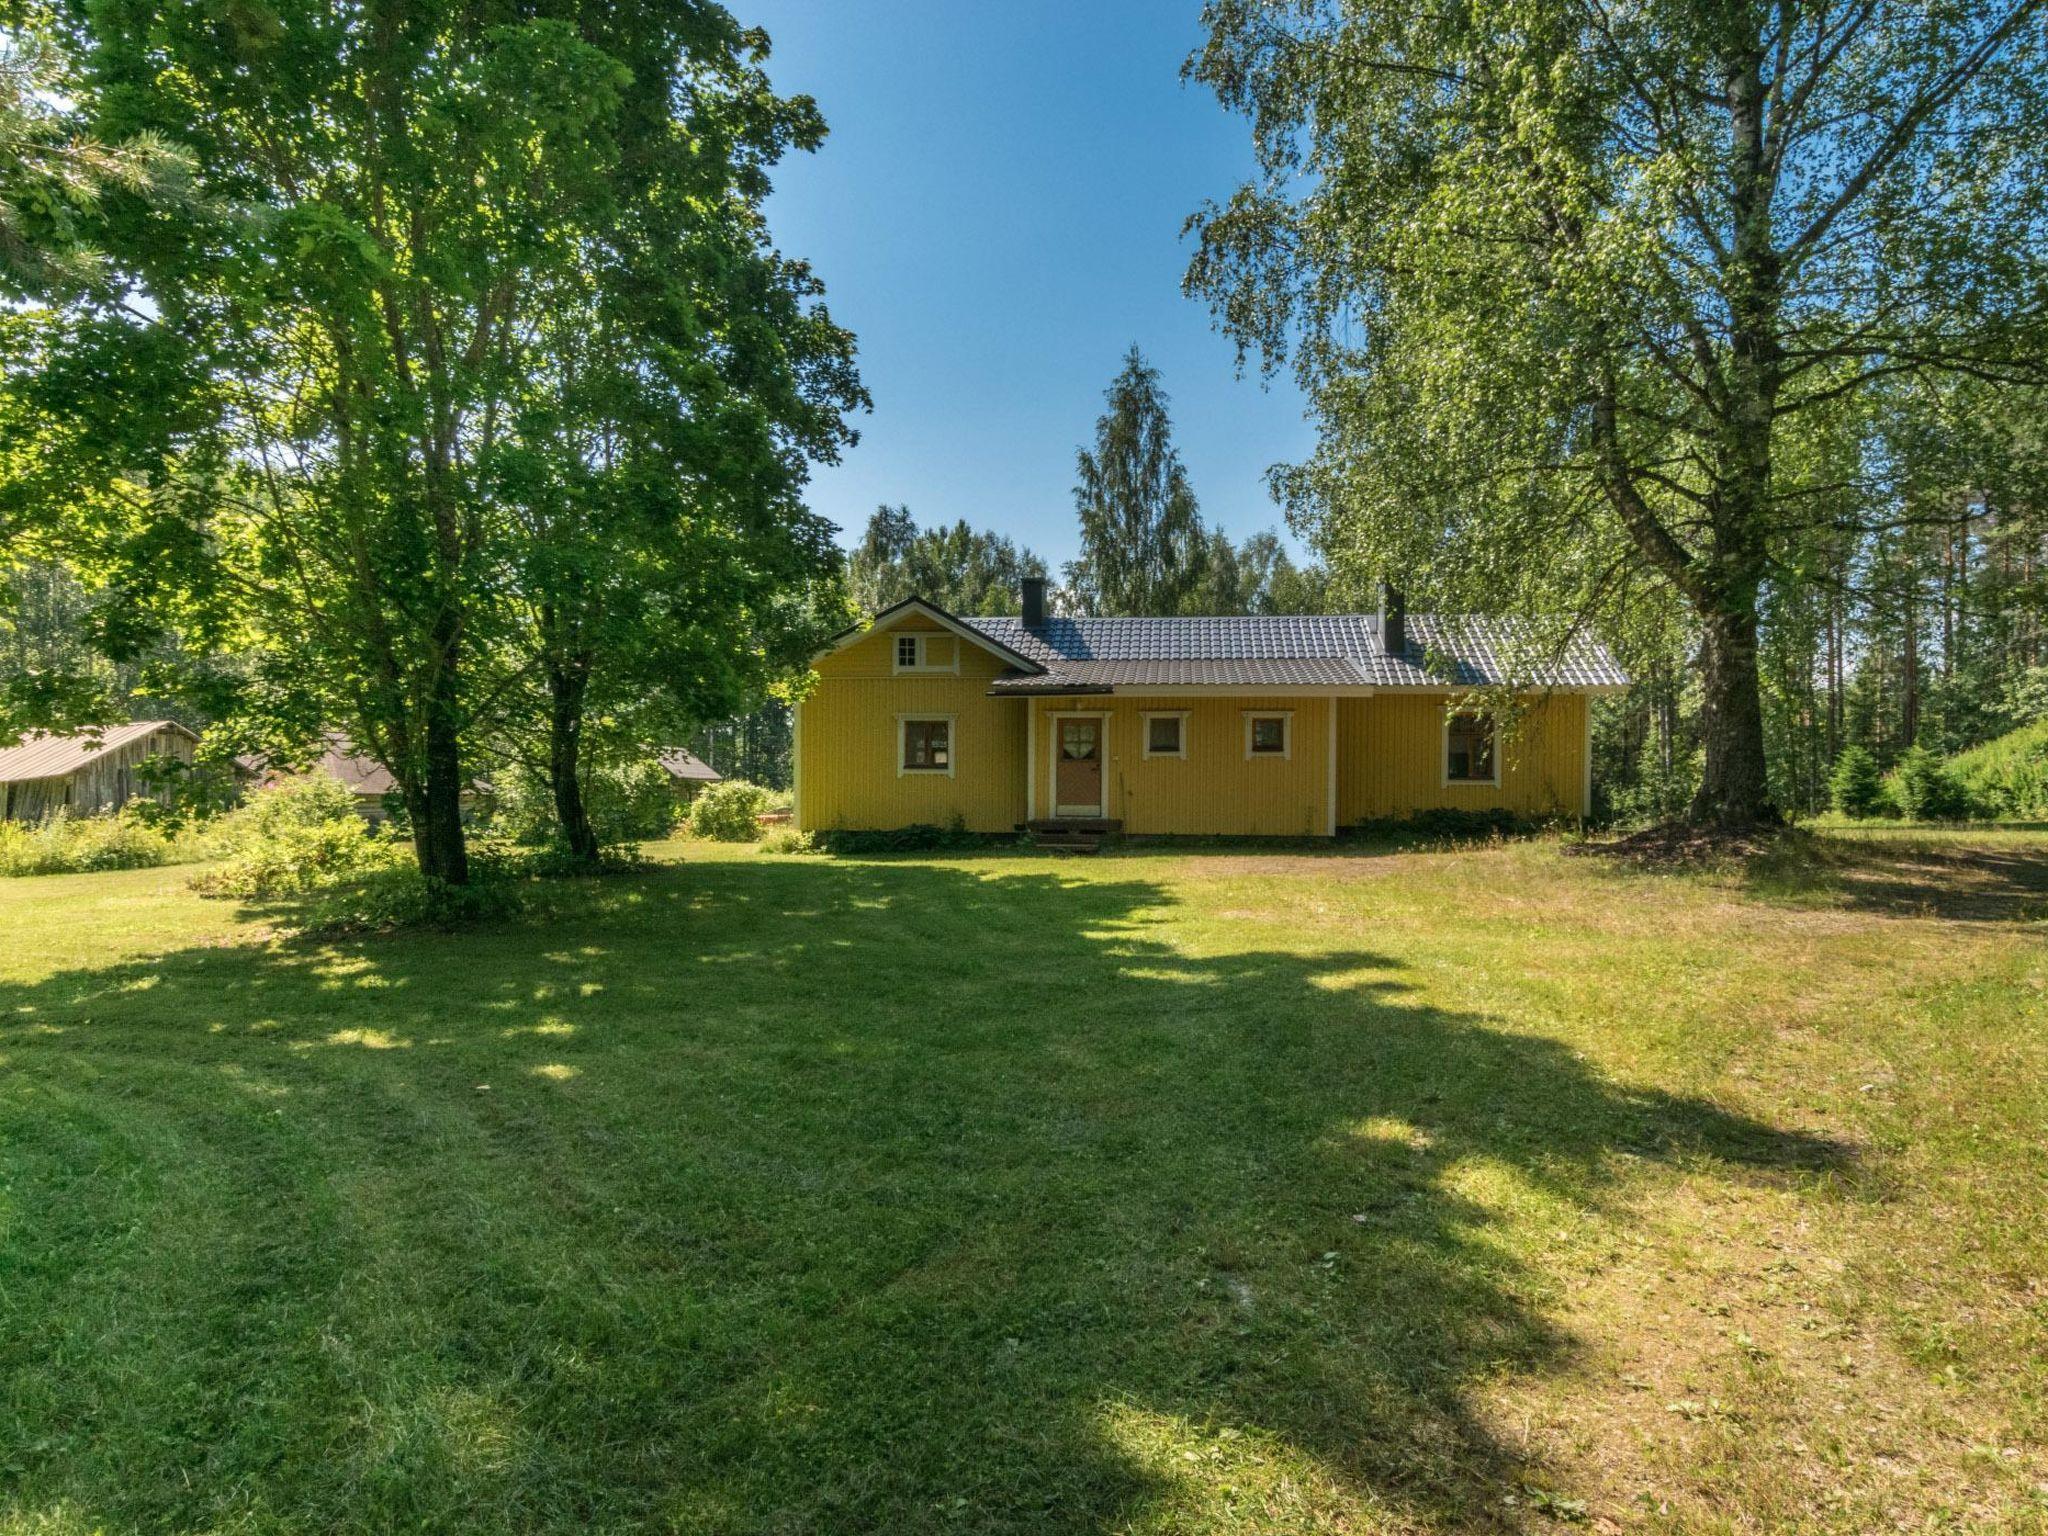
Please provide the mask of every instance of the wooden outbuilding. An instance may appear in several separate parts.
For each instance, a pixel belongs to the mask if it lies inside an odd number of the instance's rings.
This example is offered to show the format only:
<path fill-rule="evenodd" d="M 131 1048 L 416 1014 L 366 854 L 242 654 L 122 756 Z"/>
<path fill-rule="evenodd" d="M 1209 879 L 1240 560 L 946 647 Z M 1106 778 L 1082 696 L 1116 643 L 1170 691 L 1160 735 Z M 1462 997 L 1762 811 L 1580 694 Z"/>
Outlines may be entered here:
<path fill-rule="evenodd" d="M 0 819 L 38 822 L 60 813 L 76 815 L 113 810 L 138 797 L 163 798 L 164 788 L 147 783 L 141 768 L 150 759 L 174 759 L 190 765 L 194 758 L 198 735 L 174 720 L 151 720 L 67 735 L 32 734 L 0 752 Z"/>

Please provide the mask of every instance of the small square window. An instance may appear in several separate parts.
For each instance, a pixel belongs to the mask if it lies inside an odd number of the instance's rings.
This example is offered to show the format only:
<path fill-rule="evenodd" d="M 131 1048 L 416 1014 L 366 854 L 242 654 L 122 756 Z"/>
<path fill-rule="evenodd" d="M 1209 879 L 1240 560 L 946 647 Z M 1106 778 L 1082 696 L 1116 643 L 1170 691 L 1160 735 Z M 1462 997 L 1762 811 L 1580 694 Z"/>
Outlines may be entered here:
<path fill-rule="evenodd" d="M 1455 714 L 1448 719 L 1446 733 L 1446 781 L 1452 783 L 1496 783 L 1495 734 L 1491 716 L 1483 714 Z"/>
<path fill-rule="evenodd" d="M 902 722 L 902 769 L 907 772 L 949 772 L 951 767 L 950 750 L 950 721 L 946 719 L 913 719 Z"/>
<path fill-rule="evenodd" d="M 1249 753 L 1253 756 L 1285 756 L 1288 750 L 1287 739 L 1288 719 L 1280 715 L 1252 716 L 1249 725 Z"/>
<path fill-rule="evenodd" d="M 1175 713 L 1150 716 L 1147 722 L 1147 754 L 1153 756 L 1179 756 L 1183 754 L 1183 718 Z"/>

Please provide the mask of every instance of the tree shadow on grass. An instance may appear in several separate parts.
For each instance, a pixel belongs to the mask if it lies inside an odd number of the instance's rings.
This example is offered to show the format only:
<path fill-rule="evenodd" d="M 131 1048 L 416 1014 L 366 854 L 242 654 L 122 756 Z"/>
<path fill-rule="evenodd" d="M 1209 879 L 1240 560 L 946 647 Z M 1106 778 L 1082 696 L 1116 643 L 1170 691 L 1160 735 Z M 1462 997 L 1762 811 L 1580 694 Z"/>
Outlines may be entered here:
<path fill-rule="evenodd" d="M 1505 1521 L 1502 1496 L 1528 1474 L 1472 1407 L 1480 1380 L 1559 1368 L 1574 1345 L 1550 1323 L 1530 1227 L 1608 1204 L 1632 1159 L 1697 1164 L 1728 1181 L 1822 1176 L 1842 1151 L 1688 1100 L 1608 1083 L 1562 1047 L 1430 1005 L 1389 956 L 1190 949 L 1165 887 L 1012 862 L 925 864 L 768 861 L 681 867 L 589 888 L 584 911 L 488 932 L 202 950 L 0 988 L 0 1151 L 10 1222 L 0 1237 L 1 1495 L 17 1514 L 62 1512 L 110 1530 L 246 1524 L 311 1529 L 1098 1530 L 1205 1523 L 1225 1481 L 1253 1508 L 1330 1496 L 1445 1530 Z"/>
<path fill-rule="evenodd" d="M 1745 885 L 1761 898 L 1823 904 L 1874 915 L 1973 922 L 2022 923 L 2048 918 L 2048 846 L 1999 841 L 1996 837 L 1945 839 L 1907 836 L 1851 837 L 1799 832 L 1745 866 Z"/>
<path fill-rule="evenodd" d="M 1739 882 L 1747 895 L 1780 905 L 1832 909 L 1874 916 L 1988 923 L 2031 923 L 2048 918 L 2048 844 L 2030 843 L 2008 835 L 2030 827 L 1958 828 L 1955 836 L 1929 836 L 1924 828 L 1842 833 L 1801 828 L 1724 840 L 1703 832 L 1688 842 L 1675 827 L 1666 846 L 1641 846 L 1663 829 L 1610 843 L 1592 843 L 1570 850 L 1626 877 L 1634 875 L 1704 874 Z"/>

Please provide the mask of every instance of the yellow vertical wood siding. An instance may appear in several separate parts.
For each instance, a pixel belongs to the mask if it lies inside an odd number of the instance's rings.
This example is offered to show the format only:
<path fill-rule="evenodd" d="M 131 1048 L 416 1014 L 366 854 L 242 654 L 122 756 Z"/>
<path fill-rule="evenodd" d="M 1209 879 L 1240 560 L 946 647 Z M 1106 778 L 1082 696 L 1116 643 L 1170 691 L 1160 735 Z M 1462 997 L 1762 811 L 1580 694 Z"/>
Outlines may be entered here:
<path fill-rule="evenodd" d="M 797 819 L 802 829 L 891 829 L 919 823 L 946 825 L 957 814 L 974 832 L 1010 831 L 1025 819 L 1025 700 L 987 697 L 989 682 L 1008 665 L 973 642 L 957 641 L 959 673 L 895 673 L 894 640 L 901 632 L 948 633 L 920 616 L 910 616 L 816 662 L 819 683 L 801 706 Z M 954 774 L 899 774 L 898 717 L 916 714 L 953 716 Z"/>
<path fill-rule="evenodd" d="M 1052 721 L 1061 713 L 1105 713 L 1105 814 L 1134 835 L 1319 836 L 1327 832 L 1330 700 L 1325 697 L 1150 697 L 1120 694 L 1106 697 L 1034 700 L 1038 713 L 1035 773 L 1039 816 L 1051 816 L 1056 732 Z M 1290 712 L 1290 749 L 1287 758 L 1245 757 L 1246 712 Z M 1144 756 L 1146 713 L 1184 711 L 1184 758 Z"/>
<path fill-rule="evenodd" d="M 1439 808 L 1506 809 L 1525 814 L 1585 814 L 1586 696 L 1554 693 L 1532 699 L 1512 729 L 1503 729 L 1499 744 L 1500 784 L 1445 784 L 1443 725 L 1450 695 L 1385 693 L 1339 701 L 1339 825 Z"/>

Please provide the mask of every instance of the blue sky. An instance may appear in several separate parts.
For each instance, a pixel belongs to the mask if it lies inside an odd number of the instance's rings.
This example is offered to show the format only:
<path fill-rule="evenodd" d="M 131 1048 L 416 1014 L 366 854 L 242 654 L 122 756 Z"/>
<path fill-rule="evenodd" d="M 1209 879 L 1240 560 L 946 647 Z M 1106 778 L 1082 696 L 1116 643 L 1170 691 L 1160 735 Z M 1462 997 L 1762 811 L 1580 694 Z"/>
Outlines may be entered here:
<path fill-rule="evenodd" d="M 1207 306 L 1179 292 L 1188 249 L 1180 225 L 1205 197 L 1223 198 L 1251 169 L 1248 129 L 1202 89 L 1180 84 L 1179 65 L 1200 37 L 1198 0 L 1042 0 L 1000 7 L 975 0 L 727 0 L 741 20 L 769 30 L 776 88 L 815 96 L 832 131 L 822 151 L 781 166 L 769 216 L 780 247 L 814 262 L 835 317 L 855 332 L 874 411 L 858 420 L 862 439 L 839 466 L 819 471 L 810 500 L 852 540 L 876 504 L 906 502 L 922 525 L 962 517 L 1025 542 L 1058 565 L 1074 555 L 1073 460 L 1102 410 L 1102 394 L 1133 340 L 1161 370 L 1172 401 L 1175 435 L 1206 519 L 1241 536 L 1282 521 L 1263 484 L 1268 465 L 1305 456 L 1313 438 L 1291 383 L 1235 376 L 1233 346 L 1213 330 Z"/>

